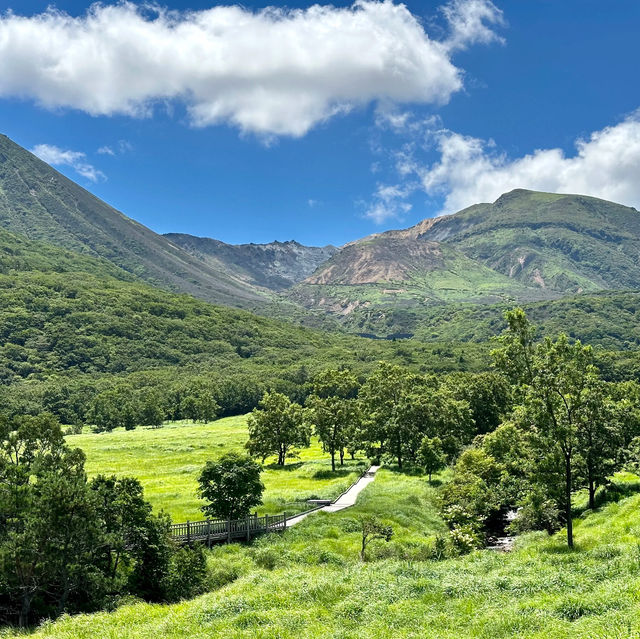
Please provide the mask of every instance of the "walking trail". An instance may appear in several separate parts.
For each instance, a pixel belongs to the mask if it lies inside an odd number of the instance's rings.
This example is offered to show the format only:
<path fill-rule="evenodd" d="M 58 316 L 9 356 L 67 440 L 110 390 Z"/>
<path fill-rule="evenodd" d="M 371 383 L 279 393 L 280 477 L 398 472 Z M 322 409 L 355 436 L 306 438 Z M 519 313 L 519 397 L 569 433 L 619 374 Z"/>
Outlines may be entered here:
<path fill-rule="evenodd" d="M 299 523 L 312 513 L 320 511 L 331 512 L 337 512 L 355 505 L 358 496 L 370 483 L 374 481 L 376 473 L 381 466 L 371 466 L 352 486 L 335 501 L 328 505 L 316 510 L 298 515 L 287 520 L 287 527 L 295 525 Z"/>

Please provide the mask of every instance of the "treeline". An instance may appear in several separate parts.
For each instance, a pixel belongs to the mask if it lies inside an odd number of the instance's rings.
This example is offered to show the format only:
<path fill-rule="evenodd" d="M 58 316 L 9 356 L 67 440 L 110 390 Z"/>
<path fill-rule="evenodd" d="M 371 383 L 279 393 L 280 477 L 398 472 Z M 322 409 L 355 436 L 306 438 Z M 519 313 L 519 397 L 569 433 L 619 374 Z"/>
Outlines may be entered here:
<path fill-rule="evenodd" d="M 174 601 L 203 592 L 206 570 L 204 554 L 200 548 L 180 549 L 169 540 L 170 519 L 165 515 L 153 515 L 138 481 L 132 478 L 98 476 L 89 481 L 84 470 L 84 454 L 66 446 L 61 428 L 50 415 L 0 420 L 0 622 L 25 626 L 42 618 L 56 616 L 64 612 L 81 612 L 113 607 L 124 597 L 138 597 L 150 601 Z"/>
<path fill-rule="evenodd" d="M 464 447 L 470 445 L 475 437 L 495 429 L 511 405 L 511 387 L 502 375 L 494 373 L 460 373 L 441 376 L 416 374 L 401 366 L 381 362 L 371 375 L 361 380 L 349 369 L 326 370 L 315 376 L 308 386 L 308 395 L 301 405 L 279 392 L 267 392 L 248 419 L 249 439 L 247 447 L 251 455 L 263 460 L 274 455 L 279 465 L 284 465 L 288 456 L 309 445 L 311 435 L 315 434 L 331 457 L 334 470 L 337 458 L 342 464 L 345 456 L 363 452 L 371 459 L 390 459 L 402 469 L 404 465 L 418 463 L 429 466 L 431 473 L 447 462 L 452 462 Z"/>

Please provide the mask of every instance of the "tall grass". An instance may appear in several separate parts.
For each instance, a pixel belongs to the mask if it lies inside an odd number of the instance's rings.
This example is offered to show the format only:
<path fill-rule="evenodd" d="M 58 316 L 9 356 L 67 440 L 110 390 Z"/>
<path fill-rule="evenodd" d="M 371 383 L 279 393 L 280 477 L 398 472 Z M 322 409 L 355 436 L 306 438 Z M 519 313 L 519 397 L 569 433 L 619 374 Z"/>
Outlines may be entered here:
<path fill-rule="evenodd" d="M 192 638 L 217 637 L 281 639 L 328 637 L 339 639 L 472 638 L 618 639 L 640 637 L 640 495 L 630 496 L 579 517 L 575 526 L 577 547 L 569 552 L 562 534 L 552 537 L 537 532 L 519 539 L 512 554 L 478 551 L 461 558 L 442 561 L 424 560 L 422 550 L 443 527 L 435 508 L 436 492 L 423 480 L 385 469 L 365 491 L 356 508 L 338 513 L 313 515 L 283 536 L 266 537 L 251 546 L 232 545 L 215 549 L 210 556 L 214 591 L 192 601 L 169 606 L 138 604 L 123 606 L 114 612 L 63 618 L 47 624 L 31 635 L 34 639 L 94 639 Z M 375 512 L 395 527 L 395 542 L 377 544 L 368 563 L 358 562 L 356 516 L 365 512 Z"/>

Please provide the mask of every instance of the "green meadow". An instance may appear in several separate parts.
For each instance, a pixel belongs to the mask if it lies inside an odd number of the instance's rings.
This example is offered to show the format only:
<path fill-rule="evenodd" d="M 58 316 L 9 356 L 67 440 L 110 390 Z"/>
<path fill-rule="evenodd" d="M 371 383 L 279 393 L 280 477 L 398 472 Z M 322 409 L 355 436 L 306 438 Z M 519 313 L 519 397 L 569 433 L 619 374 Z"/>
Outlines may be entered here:
<path fill-rule="evenodd" d="M 640 636 L 640 495 L 631 496 L 576 518 L 576 549 L 568 551 L 562 531 L 551 538 L 542 532 L 521 537 L 512 553 L 479 550 L 464 557 L 439 561 L 428 556 L 436 533 L 445 529 L 437 514 L 437 485 L 431 488 L 425 480 L 383 468 L 353 509 L 335 514 L 317 513 L 283 535 L 266 536 L 249 546 L 235 544 L 216 548 L 209 555 L 211 593 L 175 605 L 127 604 L 112 612 L 64 617 L 44 624 L 28 636 L 34 639 L 143 639 L 159 637 L 170 639 L 216 637 L 285 639 L 326 637 L 346 639 L 461 638 L 499 639 L 510 637 L 545 639 L 626 639 Z M 358 561 L 357 515 L 375 511 L 395 528 L 391 542 L 374 542 L 367 563 Z M 6 631 L 4 637 L 19 636 Z"/>
<path fill-rule="evenodd" d="M 184 421 L 165 424 L 162 428 L 139 428 L 129 431 L 121 429 L 103 433 L 88 432 L 67 437 L 68 445 L 83 449 L 87 457 L 86 468 L 90 475 L 101 474 L 137 477 L 141 482 L 147 498 L 157 511 L 164 510 L 177 522 L 202 519 L 201 502 L 196 493 L 198 475 L 207 460 L 212 460 L 229 450 L 242 450 L 247 439 L 246 415 L 225 418 L 206 424 L 195 424 Z M 329 456 L 323 452 L 317 441 L 313 441 L 312 446 L 300 452 L 298 458 L 288 460 L 284 468 L 276 467 L 268 458 L 262 478 L 265 485 L 264 504 L 257 509 L 260 514 L 295 513 L 308 509 L 306 500 L 314 498 L 334 498 L 344 491 L 364 471 L 365 459 L 345 460 L 345 466 L 332 474 Z"/>

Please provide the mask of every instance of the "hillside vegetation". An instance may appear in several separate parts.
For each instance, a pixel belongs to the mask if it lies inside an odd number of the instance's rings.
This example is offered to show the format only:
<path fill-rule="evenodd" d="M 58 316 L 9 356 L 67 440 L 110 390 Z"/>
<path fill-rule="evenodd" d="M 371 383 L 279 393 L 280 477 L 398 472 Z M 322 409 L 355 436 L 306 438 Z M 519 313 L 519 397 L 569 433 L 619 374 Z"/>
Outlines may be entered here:
<path fill-rule="evenodd" d="M 371 370 L 378 360 L 396 361 L 423 370 L 456 370 L 481 367 L 482 346 L 472 349 L 453 346 L 373 341 L 337 333 L 307 329 L 221 306 L 215 306 L 187 295 L 179 295 L 151 287 L 106 260 L 65 250 L 0 230 L 0 378 L 3 382 L 0 392 L 5 409 L 15 414 L 53 411 L 64 424 L 82 422 L 95 393 L 124 383 L 123 397 L 130 397 L 134 389 L 159 389 L 166 398 L 170 387 L 195 383 L 216 388 L 216 399 L 224 415 L 245 413 L 254 407 L 264 391 L 272 386 L 298 398 L 310 373 L 338 362 L 361 371 Z"/>
<path fill-rule="evenodd" d="M 99 636 L 116 639 L 146 639 L 159 636 L 175 639 L 203 636 L 308 638 L 326 636 L 354 639 L 365 636 L 375 638 L 444 638 L 477 637 L 499 639 L 513 636 L 544 639 L 634 637 L 640 630 L 637 593 L 640 589 L 638 542 L 640 496 L 631 497 L 579 518 L 574 524 L 579 544 L 573 552 L 565 549 L 562 534 L 548 538 L 545 533 L 534 533 L 522 539 L 511 554 L 480 550 L 461 558 L 423 562 L 411 560 L 443 526 L 433 506 L 433 495 L 424 482 L 383 470 L 381 476 L 367 488 L 358 507 L 339 515 L 315 515 L 281 537 L 264 538 L 249 548 L 233 545 L 215 550 L 209 559 L 218 589 L 191 601 L 166 606 L 140 603 L 123 606 L 114 612 L 63 618 L 27 635 L 36 639 L 75 639 Z M 376 545 L 376 561 L 363 564 L 357 560 L 358 535 L 352 527 L 356 517 L 371 510 L 380 514 L 398 531 L 396 542 Z M 16 636 L 7 630 L 5 637 Z"/>
<path fill-rule="evenodd" d="M 396 333 L 411 333 L 442 311 L 442 306 L 454 303 L 472 303 L 476 305 L 526 303 L 606 290 L 638 289 L 640 285 L 640 214 L 635 209 L 590 197 L 541 193 L 518 189 L 502 196 L 494 204 L 478 204 L 453 215 L 425 220 L 412 228 L 377 234 L 349 244 L 289 293 L 291 299 L 308 308 L 315 308 L 335 314 L 349 330 L 383 336 Z"/>

